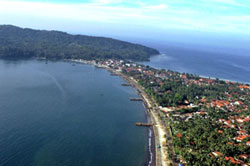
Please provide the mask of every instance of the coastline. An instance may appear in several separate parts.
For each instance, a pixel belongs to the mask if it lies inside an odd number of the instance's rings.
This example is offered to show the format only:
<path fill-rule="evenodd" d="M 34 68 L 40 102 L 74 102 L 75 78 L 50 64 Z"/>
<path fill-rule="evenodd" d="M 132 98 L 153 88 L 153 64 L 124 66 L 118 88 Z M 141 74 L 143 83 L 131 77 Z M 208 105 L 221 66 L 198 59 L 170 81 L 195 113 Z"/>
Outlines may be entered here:
<path fill-rule="evenodd" d="M 120 77 L 125 81 L 132 85 L 132 86 L 143 101 L 146 111 L 145 109 L 146 114 L 149 119 L 149 121 L 153 123 L 154 124 L 153 126 L 149 128 L 148 137 L 148 158 L 145 160 L 149 163 L 145 164 L 148 166 L 166 166 L 171 165 L 169 164 L 173 162 L 168 159 L 168 153 L 166 145 L 167 145 L 166 138 L 167 133 L 166 132 L 162 123 L 161 122 L 160 118 L 157 113 L 158 108 L 159 108 L 157 104 L 148 96 L 144 90 L 144 88 L 139 85 L 133 78 L 125 75 L 120 72 L 118 72 L 115 70 L 106 66 L 102 66 L 98 65 L 93 61 L 89 61 L 77 60 L 71 59 L 73 60 L 69 60 L 70 62 L 86 64 L 94 65 L 96 67 L 105 69 L 110 72 Z M 153 142 L 149 143 L 150 139 Z M 152 131 L 150 134 L 150 130 Z"/>
<path fill-rule="evenodd" d="M 103 68 L 110 71 L 111 75 L 120 76 L 124 80 L 128 82 L 128 86 L 133 86 L 137 93 L 140 97 L 137 101 L 143 101 L 146 108 L 146 112 L 151 121 L 154 134 L 154 139 L 153 151 L 155 160 L 153 164 L 157 166 L 178 165 L 178 163 L 193 163 L 192 158 L 187 158 L 183 159 L 184 157 L 179 155 L 175 150 L 173 144 L 173 140 L 176 141 L 172 136 L 172 132 L 168 122 L 163 120 L 159 110 L 162 109 L 155 100 L 159 100 L 157 95 L 154 99 L 151 89 L 149 89 L 149 96 L 146 92 L 147 88 L 151 87 L 155 88 L 154 91 L 159 92 L 159 85 L 161 85 L 162 81 L 161 79 L 169 78 L 171 82 L 172 80 L 177 82 L 181 80 L 182 84 L 185 83 L 186 85 L 195 84 L 200 86 L 204 85 L 219 86 L 224 86 L 230 89 L 236 88 L 241 94 L 240 90 L 245 92 L 244 95 L 248 96 L 247 92 L 244 91 L 244 89 L 250 89 L 250 85 L 246 85 L 236 82 L 210 79 L 206 79 L 197 75 L 197 77 L 193 76 L 187 79 L 187 75 L 173 71 L 168 71 L 165 73 L 159 72 L 153 68 L 152 69 L 147 66 L 141 66 L 135 63 L 113 60 L 112 59 L 105 61 L 97 61 L 71 60 L 77 63 L 77 62 L 91 64 L 99 68 Z M 238 105 L 242 105 L 243 108 L 247 108 L 246 103 L 243 103 L 244 98 L 238 99 L 240 101 L 232 100 L 229 94 L 227 102 L 232 104 L 234 110 Z M 187 115 L 186 114 L 184 118 L 189 117 L 194 118 L 192 117 L 198 114 L 203 112 L 202 111 L 193 113 L 195 114 Z M 218 105 L 212 105 L 216 102 L 212 101 L 207 103 L 210 103 L 209 107 L 212 108 L 218 107 Z M 149 166 L 153 165 L 147 161 L 150 159 L 147 156 L 145 162 L 148 162 L 148 165 Z M 227 152 L 223 150 L 223 153 L 227 155 L 232 155 Z M 229 134 L 230 138 L 235 139 L 235 136 Z M 220 99 L 215 100 L 217 102 L 226 101 Z M 200 100 L 196 100 L 199 104 L 203 105 Z M 192 134 L 191 138 L 195 139 L 195 134 Z M 182 116 L 176 120 L 183 120 Z M 211 119 L 205 122 L 211 123 Z M 150 133 L 148 133 L 148 139 L 150 139 Z M 238 134 L 238 137 L 242 138 L 242 135 Z M 186 149 L 186 153 L 190 153 L 190 151 Z M 227 91 L 223 93 L 231 94 Z M 171 79 L 176 76 L 178 78 Z M 153 86 L 147 84 L 155 84 Z M 202 115 L 203 119 L 207 119 L 203 117 L 204 113 Z M 183 131 L 185 134 L 185 127 Z M 151 153 L 149 149 L 148 154 Z M 230 108 L 224 105 L 226 108 Z M 149 143 L 147 147 L 150 147 Z M 203 152 L 207 154 L 207 151 Z M 237 152 L 241 154 L 241 151 Z M 218 91 L 221 92 L 220 88 Z M 174 131 L 174 136 L 176 133 Z M 200 162 L 204 161 L 202 159 Z"/>
<path fill-rule="evenodd" d="M 152 99 L 146 94 L 144 90 L 134 79 L 127 76 L 121 73 L 119 73 L 113 70 L 108 68 L 108 70 L 115 73 L 129 83 L 137 90 L 138 94 L 143 100 L 144 104 L 146 108 L 146 112 L 151 122 L 154 124 L 152 128 L 154 136 L 153 135 L 154 140 L 153 155 L 155 162 L 153 163 L 157 166 L 166 166 L 170 164 L 172 162 L 168 160 L 167 153 L 167 148 L 162 144 L 166 144 L 166 139 L 165 137 L 166 133 L 160 119 L 157 114 L 157 111 L 158 107 L 156 103 L 152 101 Z M 157 148 L 157 146 L 159 146 L 162 148 Z"/>
<path fill-rule="evenodd" d="M 148 130 L 147 137 L 148 135 L 147 142 L 147 158 L 144 160 L 146 161 L 145 166 L 160 166 L 160 164 L 156 163 L 157 159 L 156 158 L 156 140 L 157 138 L 155 134 L 156 133 L 154 127 L 149 127 Z M 147 122 L 150 123 L 154 123 L 151 115 L 150 114 L 150 108 L 149 110 L 150 103 L 147 102 L 144 98 L 140 92 L 141 90 L 137 88 L 136 84 L 134 84 L 133 80 L 121 73 L 119 73 L 109 68 L 104 68 L 111 72 L 117 74 L 117 76 L 121 77 L 123 80 L 132 85 L 132 86 L 136 92 L 139 97 L 143 99 L 143 104 L 145 108 L 145 113 L 147 117 Z"/>

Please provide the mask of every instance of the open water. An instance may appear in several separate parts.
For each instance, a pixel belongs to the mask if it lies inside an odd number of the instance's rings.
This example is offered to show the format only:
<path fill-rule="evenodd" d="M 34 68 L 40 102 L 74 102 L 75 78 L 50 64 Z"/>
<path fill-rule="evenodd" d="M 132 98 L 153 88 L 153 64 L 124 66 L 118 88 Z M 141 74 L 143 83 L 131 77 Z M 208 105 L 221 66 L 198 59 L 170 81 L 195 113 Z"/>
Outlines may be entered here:
<path fill-rule="evenodd" d="M 120 85 L 125 82 L 120 78 L 116 76 L 111 76 L 108 71 L 89 65 L 77 64 L 74 66 L 68 62 L 48 62 L 36 60 L 0 60 L 0 166 L 135 166 L 144 165 L 147 154 L 147 129 L 134 126 L 136 122 L 146 122 L 145 109 L 141 102 L 130 102 L 129 97 L 137 97 L 135 90 L 131 87 L 124 87 Z"/>

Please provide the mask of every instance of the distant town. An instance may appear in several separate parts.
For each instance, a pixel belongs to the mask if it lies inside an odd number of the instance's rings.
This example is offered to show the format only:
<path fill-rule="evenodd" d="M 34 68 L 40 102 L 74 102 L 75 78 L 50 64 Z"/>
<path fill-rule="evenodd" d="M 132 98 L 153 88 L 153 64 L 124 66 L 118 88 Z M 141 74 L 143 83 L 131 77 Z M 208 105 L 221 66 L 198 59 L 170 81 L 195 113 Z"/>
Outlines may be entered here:
<path fill-rule="evenodd" d="M 161 146 L 166 146 L 167 150 L 166 154 L 172 165 L 179 163 L 185 165 L 239 165 L 248 166 L 250 162 L 249 156 L 250 152 L 250 87 L 249 85 L 229 81 L 225 81 L 217 79 L 203 78 L 193 74 L 181 73 L 169 70 L 159 70 L 143 65 L 132 62 L 120 60 L 96 60 L 90 61 L 78 60 L 78 62 L 92 63 L 98 66 L 110 69 L 118 73 L 125 75 L 139 84 L 156 105 L 157 109 L 157 115 L 161 118 L 161 123 L 165 126 L 166 134 L 166 138 L 165 143 L 161 143 Z"/>

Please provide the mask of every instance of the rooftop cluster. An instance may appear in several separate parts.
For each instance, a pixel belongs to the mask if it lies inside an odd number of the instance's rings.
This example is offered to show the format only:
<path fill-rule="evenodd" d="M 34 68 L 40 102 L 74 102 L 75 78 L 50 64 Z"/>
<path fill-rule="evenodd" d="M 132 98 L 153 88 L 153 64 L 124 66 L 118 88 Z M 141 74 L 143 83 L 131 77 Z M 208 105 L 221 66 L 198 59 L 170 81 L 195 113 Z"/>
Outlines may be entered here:
<path fill-rule="evenodd" d="M 175 154 L 174 159 L 188 165 L 200 165 L 201 162 L 204 165 L 210 165 L 215 163 L 219 165 L 249 165 L 250 161 L 249 155 L 250 151 L 250 89 L 249 85 L 242 84 L 229 81 L 224 81 L 217 79 L 203 78 L 193 74 L 181 73 L 168 70 L 158 70 L 151 67 L 130 62 L 110 60 L 96 62 L 101 66 L 111 68 L 129 76 L 142 86 L 151 98 L 156 102 L 159 107 L 159 114 L 166 125 L 170 126 L 173 137 L 173 143 Z"/>

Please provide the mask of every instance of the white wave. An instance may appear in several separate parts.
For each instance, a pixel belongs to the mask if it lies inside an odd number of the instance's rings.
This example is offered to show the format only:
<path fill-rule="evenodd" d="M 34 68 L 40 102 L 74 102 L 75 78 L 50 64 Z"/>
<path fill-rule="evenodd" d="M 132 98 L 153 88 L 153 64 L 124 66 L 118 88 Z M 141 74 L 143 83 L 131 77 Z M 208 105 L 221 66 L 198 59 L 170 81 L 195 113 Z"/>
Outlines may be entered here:
<path fill-rule="evenodd" d="M 153 157 L 152 146 L 152 131 L 153 130 L 149 129 L 149 141 L 148 139 L 149 147 L 148 145 L 149 151 L 149 156 L 150 154 L 149 159 L 148 166 L 151 166 L 153 161 Z"/>
<path fill-rule="evenodd" d="M 54 76 L 50 74 L 45 72 L 39 71 L 40 73 L 46 77 L 48 77 L 57 88 L 59 91 L 63 99 L 67 98 L 66 97 L 66 95 L 65 91 L 61 85 Z"/>

